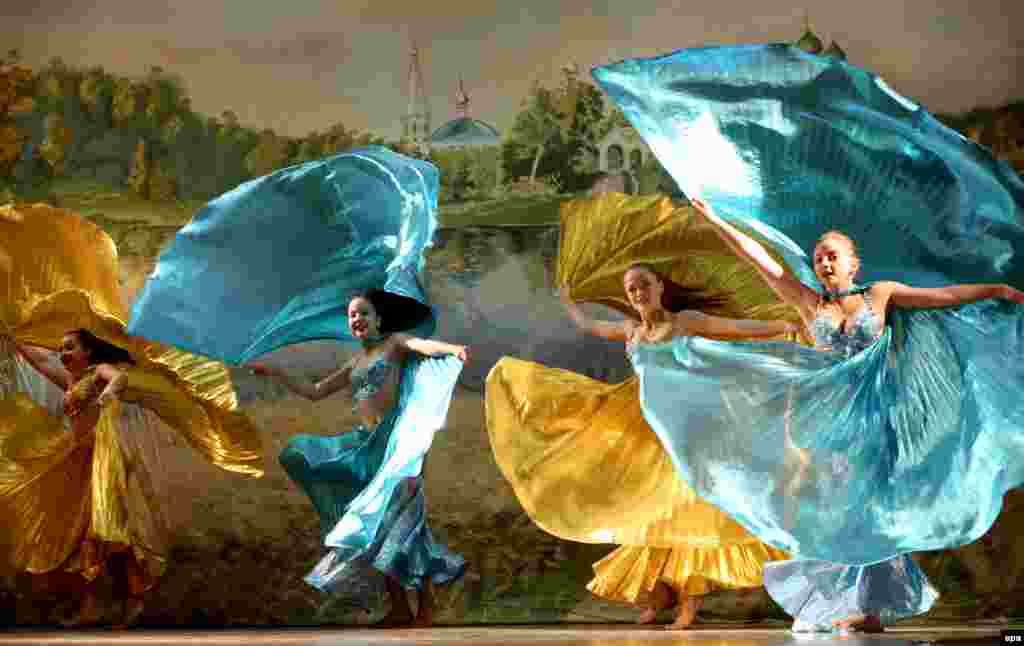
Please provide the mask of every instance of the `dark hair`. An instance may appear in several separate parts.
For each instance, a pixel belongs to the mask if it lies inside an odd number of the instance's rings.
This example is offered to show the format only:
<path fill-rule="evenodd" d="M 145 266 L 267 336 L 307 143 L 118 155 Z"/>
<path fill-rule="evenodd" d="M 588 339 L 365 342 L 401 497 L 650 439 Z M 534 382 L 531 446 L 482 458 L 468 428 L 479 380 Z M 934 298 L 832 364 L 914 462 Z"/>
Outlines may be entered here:
<path fill-rule="evenodd" d="M 349 302 L 358 298 L 369 301 L 380 319 L 380 329 L 381 333 L 387 334 L 409 330 L 417 327 L 429 318 L 432 314 L 431 308 L 415 299 L 380 289 L 370 289 L 353 297 Z"/>
<path fill-rule="evenodd" d="M 76 329 L 69 333 L 76 335 L 85 350 L 89 351 L 89 364 L 94 365 L 104 363 L 110 364 L 125 363 L 136 364 L 130 353 L 123 349 L 100 339 L 87 330 L 83 329 Z"/>
<path fill-rule="evenodd" d="M 726 303 L 726 298 L 705 294 L 701 290 L 684 287 L 664 276 L 647 263 L 639 262 L 632 264 L 627 268 L 627 272 L 634 269 L 640 269 L 650 273 L 659 279 L 663 284 L 663 290 L 661 304 L 667 311 L 674 313 L 686 310 L 698 310 L 703 311 L 723 307 Z"/>

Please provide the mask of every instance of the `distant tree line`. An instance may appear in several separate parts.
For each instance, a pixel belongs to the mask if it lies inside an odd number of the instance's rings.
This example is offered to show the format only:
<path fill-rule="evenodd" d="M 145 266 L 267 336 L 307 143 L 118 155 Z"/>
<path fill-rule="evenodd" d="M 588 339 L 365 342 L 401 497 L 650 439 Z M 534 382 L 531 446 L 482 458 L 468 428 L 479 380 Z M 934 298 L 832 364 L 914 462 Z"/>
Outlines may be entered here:
<path fill-rule="evenodd" d="M 226 110 L 216 117 L 194 112 L 182 77 L 154 65 L 143 78 L 118 77 L 99 67 L 79 68 L 56 57 L 36 73 L 21 65 L 14 50 L 0 60 L 0 182 L 17 193 L 60 179 L 88 180 L 117 189 L 129 187 L 141 197 L 157 201 L 209 198 L 229 190 L 243 182 L 281 168 L 369 144 L 386 144 L 383 138 L 337 124 L 298 138 L 279 135 L 271 129 L 255 129 L 241 125 L 235 112 Z"/>

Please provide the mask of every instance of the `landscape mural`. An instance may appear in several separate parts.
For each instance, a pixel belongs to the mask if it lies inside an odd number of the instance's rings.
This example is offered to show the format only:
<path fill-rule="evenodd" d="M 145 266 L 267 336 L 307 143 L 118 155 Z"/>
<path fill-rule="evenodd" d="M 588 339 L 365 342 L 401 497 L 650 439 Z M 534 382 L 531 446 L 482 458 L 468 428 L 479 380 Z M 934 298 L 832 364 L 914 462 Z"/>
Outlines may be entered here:
<path fill-rule="evenodd" d="M 75 212 L 100 226 L 118 246 L 123 294 L 130 304 L 175 233 L 209 200 L 251 179 L 288 166 L 373 144 L 429 160 L 441 170 L 440 227 L 427 260 L 426 287 L 439 314 L 438 337 L 470 344 L 475 354 L 461 377 L 445 428 L 437 435 L 425 468 L 430 520 L 438 536 L 470 561 L 468 575 L 439 594 L 437 623 L 454 624 L 634 621 L 636 609 L 600 600 L 585 589 L 595 563 L 614 546 L 571 543 L 547 534 L 530 520 L 496 466 L 484 425 L 483 380 L 498 358 L 509 354 L 616 383 L 631 373 L 621 346 L 577 333 L 559 301 L 554 282 L 560 205 L 596 191 L 668 195 L 685 206 L 685 198 L 636 133 L 590 79 L 586 47 L 556 47 L 547 42 L 610 34 L 619 57 L 651 53 L 627 49 L 631 37 L 590 15 L 566 13 L 543 22 L 545 34 L 579 18 L 587 27 L 556 37 L 541 34 L 539 47 L 553 61 L 538 71 L 521 65 L 515 91 L 496 89 L 510 73 L 506 64 L 497 80 L 478 61 L 456 70 L 452 53 L 440 67 L 446 21 L 459 20 L 464 7 L 454 1 L 436 9 L 441 18 L 395 8 L 353 24 L 419 25 L 393 37 L 391 56 L 352 47 L 336 61 L 315 62 L 315 48 L 294 55 L 287 42 L 250 41 L 251 57 L 266 47 L 315 67 L 322 83 L 344 84 L 343 66 L 373 67 L 394 96 L 364 108 L 388 117 L 332 120 L 327 110 L 301 120 L 317 125 L 299 133 L 287 114 L 275 120 L 247 105 L 261 92 L 238 91 L 249 118 L 227 101 L 217 110 L 189 78 L 196 64 L 170 34 L 164 55 L 129 38 L 118 64 L 100 62 L 84 45 L 77 54 L 26 39 L 46 33 L 46 20 L 54 21 L 53 38 L 64 37 L 76 24 L 41 10 L 0 18 L 25 34 L 0 57 L 0 204 L 44 203 Z M 172 567 L 147 604 L 142 626 L 367 624 L 378 616 L 320 594 L 301 579 L 321 555 L 316 512 L 278 465 L 276 455 L 295 432 L 334 434 L 352 426 L 350 402 L 342 395 L 315 405 L 241 369 L 232 369 L 243 407 L 259 427 L 267 449 L 266 477 L 241 485 L 224 473 L 191 459 L 185 446 L 168 447 L 161 475 L 174 497 Z M 1005 35 L 1007 16 L 948 18 L 965 24 L 963 39 L 924 47 L 920 34 L 899 38 L 853 32 L 842 10 L 827 6 L 805 15 L 779 6 L 773 21 L 746 31 L 715 28 L 703 39 L 697 27 L 675 41 L 662 34 L 656 44 L 659 51 L 713 42 L 790 42 L 813 53 L 846 58 L 885 74 L 886 49 L 903 64 L 904 48 L 937 58 L 948 49 L 989 62 L 987 47 L 1015 52 L 998 59 L 1009 71 L 990 85 L 1005 89 L 972 100 L 967 85 L 936 111 L 944 122 L 1024 173 L 1024 64 L 1019 37 Z M 990 620 L 1024 615 L 1024 491 L 1012 491 L 994 528 L 976 543 L 959 549 L 915 555 L 943 595 L 924 621 Z M 75 609 L 61 594 L 35 590 L 21 575 L 4 577 L 0 624 L 24 626 L 57 624 Z M 786 621 L 786 616 L 761 590 L 714 593 L 702 611 L 702 619 L 727 622 Z M 327 342 L 302 344 L 276 353 L 282 364 L 300 366 L 310 378 L 324 376 L 351 353 L 346 346 Z M 499 33 L 510 20 L 503 15 L 472 16 L 467 23 Z M 244 50 L 245 36 L 225 27 L 224 47 Z M 471 58 L 489 46 L 484 35 L 463 45 Z M 608 23 L 631 20 L 630 11 L 606 6 Z M 361 89 L 357 83 L 341 93 L 358 113 Z M 284 100 L 268 72 L 267 100 L 278 106 Z M 942 69 L 918 70 L 920 76 L 942 76 Z M 903 16 L 898 23 L 909 30 L 916 18 Z M 988 46 L 975 32 L 994 32 Z M 99 19 L 82 15 L 82 30 Z"/>

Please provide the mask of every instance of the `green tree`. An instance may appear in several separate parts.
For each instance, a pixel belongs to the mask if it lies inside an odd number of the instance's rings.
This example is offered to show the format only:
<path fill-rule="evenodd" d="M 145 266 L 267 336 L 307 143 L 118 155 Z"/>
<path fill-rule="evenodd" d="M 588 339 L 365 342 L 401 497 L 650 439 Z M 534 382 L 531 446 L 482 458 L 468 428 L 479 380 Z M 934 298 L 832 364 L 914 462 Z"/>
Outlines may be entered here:
<path fill-rule="evenodd" d="M 535 83 L 516 118 L 511 132 L 512 138 L 520 147 L 512 146 L 513 155 L 521 156 L 527 150 L 533 157 L 530 176 L 530 183 L 535 182 L 539 165 L 546 149 L 551 146 L 564 143 L 565 134 L 562 127 L 563 115 L 558 106 L 559 98 L 556 93 L 538 83 Z"/>

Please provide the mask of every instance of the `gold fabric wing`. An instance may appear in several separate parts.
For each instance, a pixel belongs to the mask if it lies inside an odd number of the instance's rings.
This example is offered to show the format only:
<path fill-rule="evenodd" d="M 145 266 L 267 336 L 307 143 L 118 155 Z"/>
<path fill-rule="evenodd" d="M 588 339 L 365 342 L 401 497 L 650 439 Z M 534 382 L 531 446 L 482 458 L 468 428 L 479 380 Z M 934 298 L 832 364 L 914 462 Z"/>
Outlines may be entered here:
<path fill-rule="evenodd" d="M 10 260 L 9 270 L 0 275 L 0 331 L 5 329 L 19 342 L 56 350 L 66 332 L 83 327 L 98 337 L 130 352 L 136 361 L 134 400 L 143 405 L 152 404 L 158 414 L 209 460 L 222 468 L 254 476 L 262 475 L 262 449 L 259 434 L 247 417 L 237 412 L 237 395 L 225 364 L 126 334 L 125 309 L 119 291 L 116 246 L 99 228 L 71 212 L 42 205 L 23 207 L 5 207 L 0 222 L 0 239 L 12 241 L 2 247 Z M 139 391 L 148 385 L 156 389 L 147 395 Z"/>
<path fill-rule="evenodd" d="M 611 192 L 596 198 L 572 201 L 562 206 L 560 244 L 557 277 L 558 285 L 570 287 L 570 296 L 576 301 L 602 304 L 634 317 L 624 293 L 623 276 L 633 263 L 645 263 L 683 287 L 694 289 L 700 294 L 723 299 L 720 306 L 707 309 L 705 313 L 724 317 L 800 322 L 797 311 L 780 300 L 751 266 L 737 257 L 707 224 L 697 217 L 690 207 L 680 207 L 664 196 L 628 196 Z M 759 239 L 757 233 L 747 230 L 747 234 Z M 779 262 L 785 264 L 782 256 L 775 256 Z"/>

